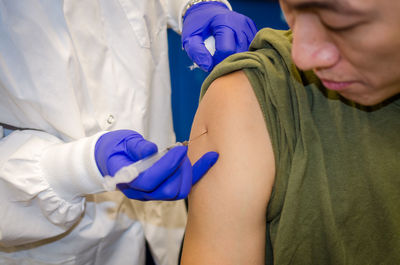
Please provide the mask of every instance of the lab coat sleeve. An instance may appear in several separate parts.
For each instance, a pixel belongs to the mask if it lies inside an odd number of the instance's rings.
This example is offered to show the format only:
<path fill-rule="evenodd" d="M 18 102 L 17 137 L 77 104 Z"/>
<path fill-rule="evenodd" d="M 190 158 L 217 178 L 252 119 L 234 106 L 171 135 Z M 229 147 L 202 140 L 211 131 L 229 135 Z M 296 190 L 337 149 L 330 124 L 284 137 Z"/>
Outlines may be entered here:
<path fill-rule="evenodd" d="M 182 17 L 183 13 L 186 6 L 190 1 L 191 0 L 164 0 L 165 2 L 167 13 L 168 22 L 168 26 L 178 33 L 181 34 L 182 30 L 182 22 L 183 24 Z M 227 5 L 228 8 L 232 10 L 231 6 L 227 0 L 217 0 Z"/>
<path fill-rule="evenodd" d="M 0 144 L 0 238 L 0 246 L 15 246 L 38 241 L 42 239 L 50 238 L 63 233 L 72 227 L 80 218 L 84 210 L 85 200 L 84 195 L 103 191 L 102 184 L 102 177 L 96 165 L 94 157 L 94 146 L 101 133 L 90 137 L 66 143 L 56 137 L 46 133 L 32 130 L 16 131 L 1 139 Z"/>

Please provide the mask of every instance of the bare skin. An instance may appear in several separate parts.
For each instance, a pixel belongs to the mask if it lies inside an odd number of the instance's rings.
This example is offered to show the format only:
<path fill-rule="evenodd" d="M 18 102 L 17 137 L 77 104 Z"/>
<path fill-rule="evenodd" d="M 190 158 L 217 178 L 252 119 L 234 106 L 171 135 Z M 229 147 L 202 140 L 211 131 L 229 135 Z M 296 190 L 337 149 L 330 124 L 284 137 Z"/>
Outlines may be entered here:
<path fill-rule="evenodd" d="M 384 0 L 280 0 L 281 6 L 293 34 L 292 56 L 295 63 L 301 70 L 313 70 L 328 89 L 336 90 L 343 96 L 348 99 L 364 105 L 374 105 L 400 93 L 400 54 L 399 50 L 400 44 L 399 30 L 400 26 L 400 1 Z"/>
<path fill-rule="evenodd" d="M 182 264 L 216 264 L 220 265 L 229 264 L 265 264 L 265 248 L 266 210 L 273 184 L 275 172 L 273 152 L 269 136 L 259 105 L 249 82 L 243 72 L 236 72 L 216 80 L 209 88 L 199 107 L 192 129 L 192 136 L 198 135 L 206 130 L 209 132 L 189 144 L 189 156 L 192 161 L 196 161 L 201 155 L 210 150 L 217 151 L 220 155 L 219 160 L 209 172 L 193 187 L 189 200 L 189 216 L 183 250 Z"/>

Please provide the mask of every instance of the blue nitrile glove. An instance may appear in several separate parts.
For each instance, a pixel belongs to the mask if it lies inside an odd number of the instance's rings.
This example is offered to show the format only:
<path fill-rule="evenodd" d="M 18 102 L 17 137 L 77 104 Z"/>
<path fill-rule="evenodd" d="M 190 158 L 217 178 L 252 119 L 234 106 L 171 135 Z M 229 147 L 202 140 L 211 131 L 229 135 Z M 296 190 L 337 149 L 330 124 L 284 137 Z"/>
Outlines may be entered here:
<path fill-rule="evenodd" d="M 192 187 L 208 170 L 215 163 L 218 158 L 218 154 L 214 152 L 208 152 L 192 166 L 187 156 L 187 147 L 183 146 L 178 146 L 167 152 L 164 156 L 148 169 L 140 174 L 136 179 L 129 183 L 118 184 L 117 186 L 128 198 L 140 200 L 176 200 L 186 198 Z M 117 171 L 123 167 L 133 163 L 150 155 L 157 152 L 157 146 L 153 143 L 146 140 L 137 132 L 129 130 L 117 130 L 102 135 L 97 142 L 95 148 L 95 157 L 98 168 L 103 176 L 107 175 L 114 176 Z"/>
<path fill-rule="evenodd" d="M 182 37 L 182 44 L 189 57 L 201 68 L 206 71 L 211 71 L 214 66 L 230 55 L 239 52 L 246 52 L 257 31 L 255 24 L 251 19 L 243 15 L 230 10 L 226 5 L 220 2 L 212 1 L 195 4 L 186 11 L 183 22 Z M 215 37 L 215 45 L 216 51 L 213 58 L 204 45 L 204 40 L 212 35 Z"/>

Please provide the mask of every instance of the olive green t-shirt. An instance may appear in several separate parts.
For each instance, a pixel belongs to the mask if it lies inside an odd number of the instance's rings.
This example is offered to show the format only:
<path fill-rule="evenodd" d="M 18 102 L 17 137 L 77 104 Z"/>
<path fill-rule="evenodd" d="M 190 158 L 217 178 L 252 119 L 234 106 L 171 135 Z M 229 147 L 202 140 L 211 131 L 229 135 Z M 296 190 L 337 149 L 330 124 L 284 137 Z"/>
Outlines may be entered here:
<path fill-rule="evenodd" d="M 297 69 L 290 58 L 291 32 L 265 29 L 260 31 L 250 48 L 250 52 L 243 53 L 232 56 L 216 67 L 205 82 L 202 91 L 202 96 L 212 81 L 221 76 L 237 70 L 244 70 L 253 88 L 263 114 L 272 142 L 276 163 L 275 183 L 267 211 L 267 264 L 284 265 L 341 264 L 356 265 L 380 264 L 395 265 L 400 264 L 400 100 L 398 96 L 374 107 L 363 107 L 343 99 L 335 92 L 326 90 L 312 72 L 302 72 Z"/>

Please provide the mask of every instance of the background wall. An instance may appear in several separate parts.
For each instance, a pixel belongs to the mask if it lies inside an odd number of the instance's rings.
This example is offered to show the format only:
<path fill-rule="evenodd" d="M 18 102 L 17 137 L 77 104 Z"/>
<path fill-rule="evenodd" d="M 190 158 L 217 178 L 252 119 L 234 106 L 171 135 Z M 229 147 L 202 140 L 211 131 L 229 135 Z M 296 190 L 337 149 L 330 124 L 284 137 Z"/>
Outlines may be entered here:
<path fill-rule="evenodd" d="M 199 69 L 189 70 L 192 63 L 186 54 L 181 48 L 181 43 L 180 36 L 171 30 L 168 31 L 169 46 L 169 55 L 171 72 L 172 92 L 172 102 L 174 125 L 177 141 L 183 141 L 188 140 L 191 126 L 198 104 L 201 85 L 208 74 Z M 269 27 L 279 29 L 287 29 L 287 26 L 282 16 L 278 1 L 256 0 L 230 0 L 233 10 L 246 15 L 254 21 L 258 29 Z"/>

